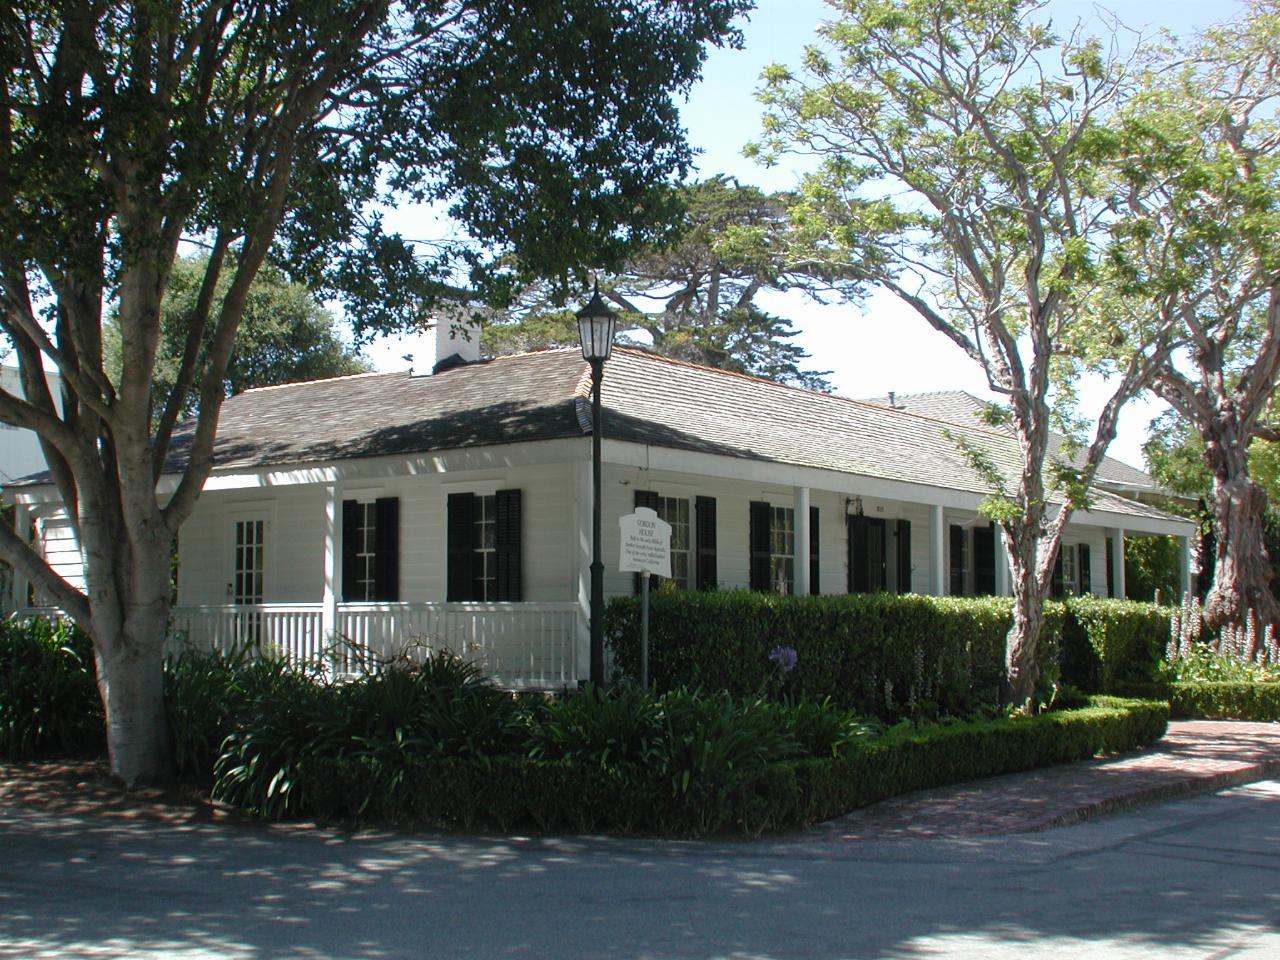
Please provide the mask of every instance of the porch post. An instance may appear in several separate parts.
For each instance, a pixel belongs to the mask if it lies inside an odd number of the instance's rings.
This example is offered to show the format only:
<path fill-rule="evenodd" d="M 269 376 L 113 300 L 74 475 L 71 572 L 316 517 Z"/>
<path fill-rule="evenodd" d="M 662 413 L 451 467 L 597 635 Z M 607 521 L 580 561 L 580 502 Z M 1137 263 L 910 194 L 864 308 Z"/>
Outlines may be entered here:
<path fill-rule="evenodd" d="M 16 502 L 14 510 L 14 532 L 25 543 L 30 543 L 31 510 L 28 505 Z M 28 582 L 15 567 L 12 578 L 11 591 L 12 610 L 16 611 L 27 607 Z"/>
<path fill-rule="evenodd" d="M 337 607 L 342 588 L 341 579 L 341 535 L 342 493 L 340 485 L 336 482 L 325 485 L 325 539 L 323 605 L 320 633 L 323 638 L 330 638 L 335 634 L 337 627 Z"/>
<path fill-rule="evenodd" d="M 1111 567 L 1113 580 L 1111 585 L 1111 597 L 1125 600 L 1127 587 L 1125 578 L 1124 555 L 1124 530 L 1120 528 L 1114 528 L 1107 532 L 1111 540 Z"/>
<path fill-rule="evenodd" d="M 944 513 L 942 505 L 931 505 L 930 509 L 929 532 L 930 572 L 929 588 L 931 595 L 939 597 L 945 595 L 945 573 L 946 565 Z"/>
<path fill-rule="evenodd" d="M 1012 592 L 1011 588 L 1007 546 L 1004 529 L 997 523 L 995 529 L 996 542 L 995 547 L 995 593 L 999 596 L 1009 596 Z"/>
<path fill-rule="evenodd" d="M 575 665 L 577 681 L 586 679 L 590 661 L 590 605 L 591 589 L 590 570 L 592 547 L 593 466 L 590 460 L 586 459 L 575 465 L 574 482 L 577 508 L 576 531 L 572 560 L 576 583 L 576 600 L 578 605 Z"/>
<path fill-rule="evenodd" d="M 805 596 L 810 593 L 810 494 L 809 488 L 797 486 L 793 488 L 794 500 L 794 556 L 793 563 L 794 579 L 794 595 Z"/>
<path fill-rule="evenodd" d="M 1178 562 L 1179 594 L 1176 599 L 1179 603 L 1190 589 L 1190 542 L 1188 536 L 1179 536 L 1178 541 Z"/>

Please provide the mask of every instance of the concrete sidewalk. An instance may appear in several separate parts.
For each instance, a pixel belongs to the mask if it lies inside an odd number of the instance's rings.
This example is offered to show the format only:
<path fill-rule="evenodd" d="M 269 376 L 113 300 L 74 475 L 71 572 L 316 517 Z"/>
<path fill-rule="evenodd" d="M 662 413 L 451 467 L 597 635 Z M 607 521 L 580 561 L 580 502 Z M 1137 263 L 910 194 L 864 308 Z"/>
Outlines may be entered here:
<path fill-rule="evenodd" d="M 1195 793 L 1211 792 L 1280 775 L 1280 724 L 1225 721 L 1171 721 L 1167 734 L 1156 745 L 1141 752 L 990 778 L 901 796 L 853 812 L 797 835 L 797 840 L 840 842 L 925 838 L 957 838 L 1029 832 L 1081 821 L 1139 804 Z"/>

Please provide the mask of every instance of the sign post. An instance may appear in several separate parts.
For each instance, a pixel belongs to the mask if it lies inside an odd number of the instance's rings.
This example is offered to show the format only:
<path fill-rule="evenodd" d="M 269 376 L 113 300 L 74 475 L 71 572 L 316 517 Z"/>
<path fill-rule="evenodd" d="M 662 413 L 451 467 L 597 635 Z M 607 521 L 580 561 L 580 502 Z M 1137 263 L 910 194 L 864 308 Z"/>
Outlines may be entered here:
<path fill-rule="evenodd" d="M 621 553 L 619 570 L 623 572 L 636 572 L 641 574 L 641 626 L 640 671 L 641 687 L 647 690 L 649 686 L 648 651 L 648 632 L 650 576 L 654 574 L 665 577 L 671 577 L 670 554 L 671 527 L 650 508 L 640 506 L 634 513 L 620 517 L 621 539 Z"/>

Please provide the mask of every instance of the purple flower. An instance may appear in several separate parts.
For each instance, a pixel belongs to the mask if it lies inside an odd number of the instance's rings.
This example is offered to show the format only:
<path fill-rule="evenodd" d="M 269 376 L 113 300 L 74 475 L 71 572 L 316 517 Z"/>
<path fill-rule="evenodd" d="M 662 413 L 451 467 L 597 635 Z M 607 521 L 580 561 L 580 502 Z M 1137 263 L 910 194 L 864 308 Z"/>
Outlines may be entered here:
<path fill-rule="evenodd" d="M 775 663 L 783 674 L 791 673 L 797 665 L 798 657 L 796 650 L 789 646 L 777 646 L 770 651 L 768 658 L 771 662 Z"/>

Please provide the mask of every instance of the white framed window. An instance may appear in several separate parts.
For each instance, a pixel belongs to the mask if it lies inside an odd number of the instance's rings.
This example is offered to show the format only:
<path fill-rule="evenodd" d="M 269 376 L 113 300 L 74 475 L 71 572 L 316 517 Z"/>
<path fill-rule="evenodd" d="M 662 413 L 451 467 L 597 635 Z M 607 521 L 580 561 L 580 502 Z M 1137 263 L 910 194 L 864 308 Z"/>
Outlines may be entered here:
<path fill-rule="evenodd" d="M 1080 575 L 1079 575 L 1078 548 L 1077 544 L 1061 544 L 1060 549 L 1062 580 L 1062 589 L 1065 595 L 1072 596 L 1079 594 Z"/>
<path fill-rule="evenodd" d="M 474 571 L 477 590 L 476 600 L 487 602 L 497 600 L 497 528 L 496 524 L 497 502 L 496 494 L 476 495 L 474 502 Z"/>
<path fill-rule="evenodd" d="M 376 502 L 370 501 L 357 501 L 355 509 L 357 527 L 355 560 L 356 566 L 356 582 L 350 596 L 353 601 L 373 601 L 376 596 Z"/>
<path fill-rule="evenodd" d="M 770 510 L 770 584 L 773 591 L 781 595 L 790 595 L 794 593 L 795 536 L 794 531 L 794 508 L 772 506 Z"/>
<path fill-rule="evenodd" d="M 684 498 L 658 496 L 656 503 L 655 510 L 660 518 L 671 526 L 670 548 L 672 581 L 677 588 L 682 590 L 690 588 L 691 553 L 692 541 L 690 499 Z"/>

